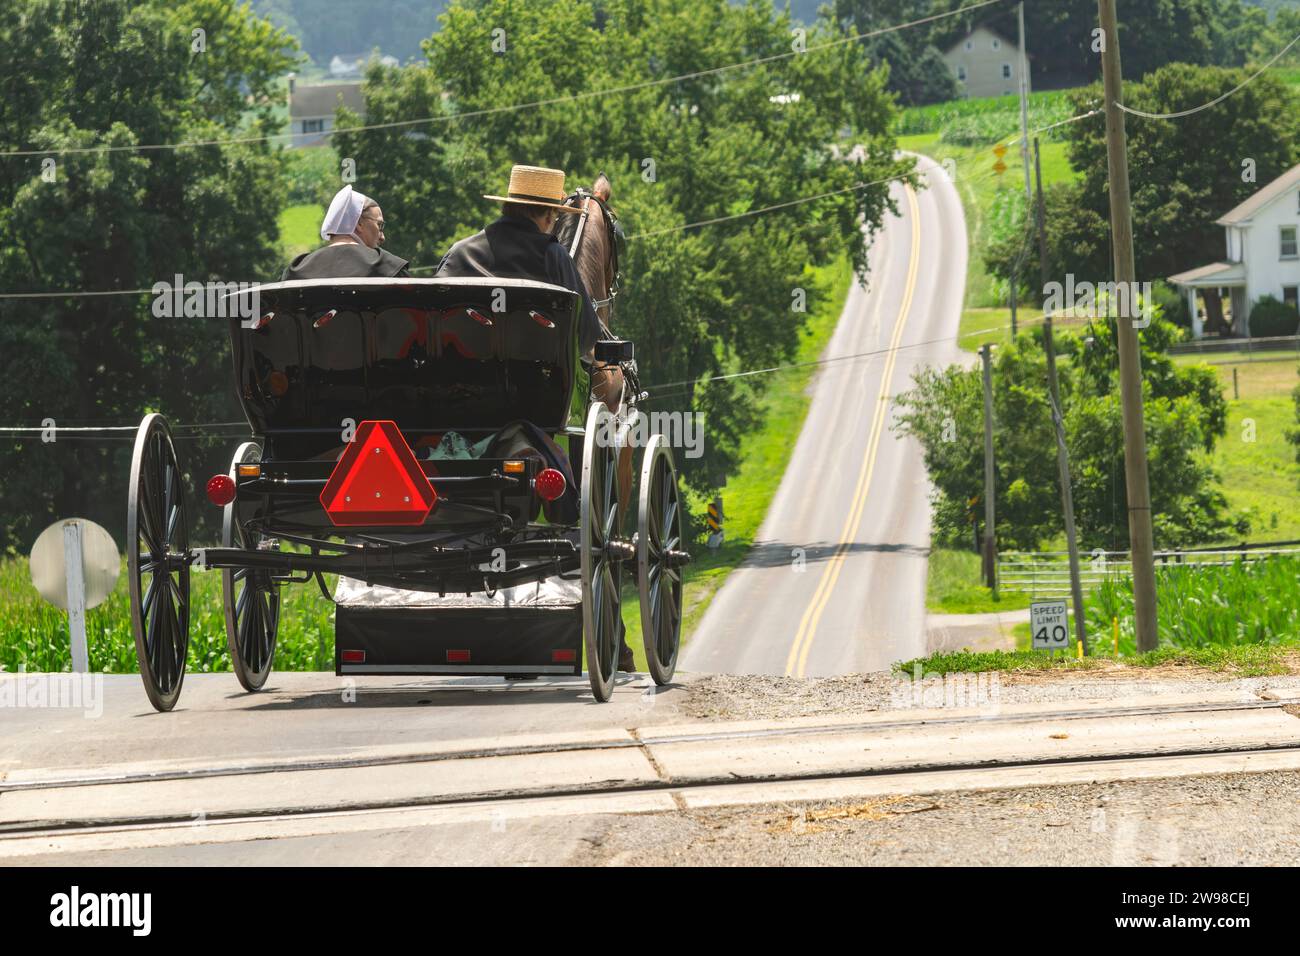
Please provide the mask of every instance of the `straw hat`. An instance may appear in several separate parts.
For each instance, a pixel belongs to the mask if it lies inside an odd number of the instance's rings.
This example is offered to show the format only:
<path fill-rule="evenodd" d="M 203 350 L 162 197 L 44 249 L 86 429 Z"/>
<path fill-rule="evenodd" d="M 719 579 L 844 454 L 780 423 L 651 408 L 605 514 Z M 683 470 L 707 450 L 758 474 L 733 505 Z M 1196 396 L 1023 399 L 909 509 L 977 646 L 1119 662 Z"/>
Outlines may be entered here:
<path fill-rule="evenodd" d="M 484 198 L 496 201 L 548 207 L 571 213 L 579 213 L 579 209 L 563 205 L 566 194 L 564 187 L 565 173 L 561 170 L 515 164 L 512 168 L 506 196 L 485 195 Z"/>

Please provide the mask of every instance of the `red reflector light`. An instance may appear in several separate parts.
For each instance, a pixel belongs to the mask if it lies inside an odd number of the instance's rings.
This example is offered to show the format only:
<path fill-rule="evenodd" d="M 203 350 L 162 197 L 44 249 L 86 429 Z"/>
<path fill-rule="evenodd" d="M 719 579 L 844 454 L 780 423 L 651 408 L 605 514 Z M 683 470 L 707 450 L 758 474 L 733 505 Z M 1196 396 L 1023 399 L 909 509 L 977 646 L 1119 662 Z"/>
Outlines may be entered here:
<path fill-rule="evenodd" d="M 566 483 L 564 476 L 559 470 L 552 468 L 546 468 L 541 471 L 534 480 L 534 485 L 538 495 L 545 501 L 555 501 L 565 493 Z"/>
<path fill-rule="evenodd" d="M 437 494 L 393 421 L 365 421 L 359 425 L 354 438 L 336 465 L 319 499 L 333 524 L 339 526 L 391 525 L 421 525 L 437 502 Z"/>
<path fill-rule="evenodd" d="M 446 659 L 448 663 L 469 663 L 471 658 L 470 650 L 466 649 L 449 650 L 446 651 Z"/>
<path fill-rule="evenodd" d="M 552 651 L 552 663 L 572 663 L 576 662 L 576 651 L 573 649 L 556 649 Z"/>
<path fill-rule="evenodd" d="M 342 663 L 353 663 L 355 664 L 364 663 L 365 659 L 365 650 L 342 650 L 341 655 Z"/>
<path fill-rule="evenodd" d="M 224 507 L 233 501 L 236 495 L 236 488 L 234 480 L 228 475 L 221 474 L 211 477 L 206 486 L 206 492 L 209 499 L 213 504 L 219 507 Z"/>

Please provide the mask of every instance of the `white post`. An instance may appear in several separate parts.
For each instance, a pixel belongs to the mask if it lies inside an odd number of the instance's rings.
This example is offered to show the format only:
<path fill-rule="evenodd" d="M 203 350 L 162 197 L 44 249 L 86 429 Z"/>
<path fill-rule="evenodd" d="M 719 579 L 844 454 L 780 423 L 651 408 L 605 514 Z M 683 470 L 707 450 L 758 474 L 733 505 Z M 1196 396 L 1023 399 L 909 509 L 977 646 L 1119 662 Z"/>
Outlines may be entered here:
<path fill-rule="evenodd" d="M 86 674 L 89 670 L 85 620 L 86 600 L 83 569 L 83 553 L 81 527 L 77 521 L 68 521 L 63 525 L 64 535 L 67 600 L 71 645 L 72 671 Z"/>
<path fill-rule="evenodd" d="M 1203 335 L 1203 324 L 1198 314 L 1197 303 L 1196 288 L 1188 286 L 1188 305 L 1192 332 L 1195 339 L 1200 339 Z"/>

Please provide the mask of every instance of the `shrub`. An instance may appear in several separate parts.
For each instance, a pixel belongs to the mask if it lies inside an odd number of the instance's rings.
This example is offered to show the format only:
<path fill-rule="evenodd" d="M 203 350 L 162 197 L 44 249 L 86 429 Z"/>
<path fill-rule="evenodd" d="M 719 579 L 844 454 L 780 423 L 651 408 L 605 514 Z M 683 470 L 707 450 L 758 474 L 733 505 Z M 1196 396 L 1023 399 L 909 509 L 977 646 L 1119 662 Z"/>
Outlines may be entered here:
<path fill-rule="evenodd" d="M 1294 307 L 1271 296 L 1264 296 L 1256 302 L 1249 315 L 1249 329 L 1251 337 L 1261 337 L 1284 336 L 1296 334 L 1300 319 L 1300 312 Z"/>

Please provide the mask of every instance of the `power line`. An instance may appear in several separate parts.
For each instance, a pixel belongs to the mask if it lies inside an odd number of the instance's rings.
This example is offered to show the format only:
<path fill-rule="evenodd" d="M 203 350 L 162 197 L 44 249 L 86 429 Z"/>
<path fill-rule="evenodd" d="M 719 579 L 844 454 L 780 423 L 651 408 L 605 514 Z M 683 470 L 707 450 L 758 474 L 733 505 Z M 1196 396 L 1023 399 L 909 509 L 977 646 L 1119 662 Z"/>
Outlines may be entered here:
<path fill-rule="evenodd" d="M 1121 103 L 1116 102 L 1115 106 L 1120 110 L 1129 114 L 1150 119 L 1168 119 L 1181 118 L 1210 108 L 1224 101 L 1247 86 L 1265 72 L 1278 60 L 1300 41 L 1300 35 L 1297 35 L 1255 73 L 1231 90 L 1202 105 L 1185 110 L 1169 113 L 1151 113 L 1131 108 Z"/>
<path fill-rule="evenodd" d="M 356 133 L 446 122 L 573 102 L 592 98 L 622 94 L 724 73 L 732 70 L 779 61 L 926 24 L 1009 0 L 981 0 L 951 11 L 844 37 L 796 50 L 672 76 L 613 87 L 568 94 L 521 103 L 454 113 L 447 115 L 333 129 L 317 133 L 284 133 L 165 144 L 141 144 L 126 146 L 106 146 L 0 151 L 0 157 L 15 157 L 168 150 L 214 146 L 238 145 L 304 136 L 331 137 L 337 133 Z"/>

